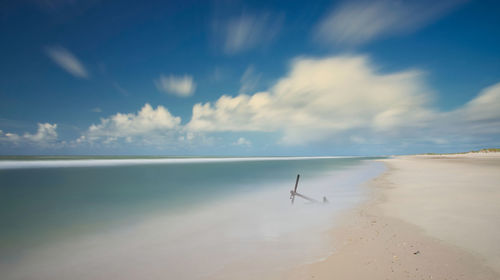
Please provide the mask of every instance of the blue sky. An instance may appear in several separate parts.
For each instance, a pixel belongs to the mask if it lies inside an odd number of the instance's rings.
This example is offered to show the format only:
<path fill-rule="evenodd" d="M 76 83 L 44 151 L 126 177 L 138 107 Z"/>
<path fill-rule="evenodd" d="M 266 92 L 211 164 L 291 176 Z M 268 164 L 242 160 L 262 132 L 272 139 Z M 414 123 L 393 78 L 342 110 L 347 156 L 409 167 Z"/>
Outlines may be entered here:
<path fill-rule="evenodd" d="M 344 1 L 172 1 L 26 0 L 0 4 L 0 154 L 131 154 L 176 155 L 372 155 L 429 152 L 450 152 L 500 146 L 500 22 L 498 1 Z"/>

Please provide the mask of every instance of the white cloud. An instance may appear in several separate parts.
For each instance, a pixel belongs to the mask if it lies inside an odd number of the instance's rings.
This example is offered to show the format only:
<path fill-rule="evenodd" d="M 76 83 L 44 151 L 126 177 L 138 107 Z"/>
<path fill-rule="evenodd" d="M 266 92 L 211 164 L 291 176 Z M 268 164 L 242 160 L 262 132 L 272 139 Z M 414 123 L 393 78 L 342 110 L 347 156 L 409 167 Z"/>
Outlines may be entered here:
<path fill-rule="evenodd" d="M 41 146 L 48 146 L 56 143 L 58 137 L 57 128 L 57 124 L 43 123 L 38 123 L 38 127 L 37 132 L 33 134 L 26 132 L 22 136 L 15 133 L 3 133 L 3 131 L 0 131 L 0 141 L 13 143 L 16 144 L 33 144 Z"/>
<path fill-rule="evenodd" d="M 56 130 L 57 128 L 57 124 L 43 123 L 38 123 L 38 129 L 36 134 L 25 133 L 23 136 L 26 139 L 33 142 L 43 143 L 44 142 L 52 142 L 56 140 L 58 135 Z"/>
<path fill-rule="evenodd" d="M 91 112 L 97 113 L 101 113 L 102 111 L 102 109 L 98 107 L 94 107 L 96 108 L 91 109 Z"/>
<path fill-rule="evenodd" d="M 239 137 L 237 141 L 232 144 L 240 146 L 245 146 L 250 147 L 252 145 L 250 141 L 243 137 Z"/>
<path fill-rule="evenodd" d="M 478 96 L 466 104 L 462 108 L 457 111 L 457 113 L 463 114 L 465 119 L 470 122 L 485 121 L 499 121 L 500 111 L 500 82 L 494 85 L 487 88 L 480 92 Z"/>
<path fill-rule="evenodd" d="M 76 141 L 77 143 L 86 142 L 96 142 L 101 141 L 106 144 L 122 140 L 128 143 L 133 142 L 134 137 L 140 138 L 140 141 L 144 143 L 161 143 L 165 138 L 170 138 L 172 133 L 180 129 L 181 118 L 173 116 L 165 107 L 159 106 L 155 109 L 150 104 L 146 104 L 136 113 L 130 113 L 126 114 L 118 113 L 107 118 L 102 118 L 100 123 L 91 125 L 86 133 Z"/>
<path fill-rule="evenodd" d="M 46 48 L 46 52 L 49 57 L 59 66 L 69 73 L 76 77 L 81 78 L 88 78 L 89 74 L 81 62 L 70 52 L 66 49 L 62 47 L 58 46 L 55 46 Z"/>
<path fill-rule="evenodd" d="M 163 147 L 188 147 L 237 145 L 258 147 L 243 137 L 236 139 L 232 133 L 250 132 L 268 133 L 271 139 L 279 139 L 279 143 L 289 145 L 312 144 L 369 146 L 374 145 L 396 152 L 414 145 L 449 145 L 479 143 L 486 145 L 490 143 L 498 144 L 500 129 L 500 83 L 484 89 L 478 96 L 457 109 L 446 112 L 437 110 L 433 104 L 433 93 L 426 85 L 423 72 L 416 70 L 409 70 L 384 73 L 365 56 L 355 55 L 320 58 L 299 57 L 292 62 L 289 72 L 266 91 L 234 96 L 223 95 L 212 103 L 199 103 L 194 105 L 190 122 L 185 125 L 181 125 L 181 119 L 170 114 L 166 108 L 159 105 L 156 109 L 147 104 L 137 113 L 122 114 L 118 113 L 102 120 L 100 124 L 92 125 L 76 143 L 100 143 L 110 145 L 118 143 Z"/>
<path fill-rule="evenodd" d="M 461 107 L 451 112 L 442 113 L 439 117 L 439 119 L 442 123 L 441 127 L 441 132 L 446 132 L 452 136 L 455 135 L 461 135 L 472 136 L 485 135 L 500 134 L 500 82 L 481 91 L 479 95 Z"/>
<path fill-rule="evenodd" d="M 5 136 L 6 136 L 6 140 L 16 143 L 22 138 L 18 135 L 14 133 L 6 133 Z"/>
<path fill-rule="evenodd" d="M 284 15 L 272 15 L 268 13 L 264 13 L 259 15 L 255 15 L 243 14 L 238 17 L 232 18 L 226 21 L 216 21 L 214 24 L 214 30 L 217 40 L 222 40 L 224 52 L 228 54 L 234 54 L 255 48 L 255 47 L 264 45 L 272 41 L 278 34 L 282 27 L 284 19 Z"/>
<path fill-rule="evenodd" d="M 432 1 L 428 0 L 420 1 L 399 1 L 387 0 L 361 1 L 345 1 L 341 3 L 324 18 L 320 22 L 316 27 L 314 31 L 314 36 L 317 41 L 329 44 L 336 44 L 355 45 L 364 43 L 382 36 L 405 33 L 410 32 L 425 26 L 456 7 L 460 4 L 466 2 L 466 0 L 454 0 Z"/>
<path fill-rule="evenodd" d="M 365 56 L 340 56 L 322 59 L 300 58 L 295 60 L 288 75 L 280 80 L 269 90 L 251 95 L 241 94 L 234 97 L 224 95 L 214 103 L 196 104 L 193 108 L 192 120 L 187 124 L 187 129 L 197 131 L 276 131 L 283 133 L 282 142 L 289 144 L 301 144 L 323 139 L 347 130 L 360 129 L 368 129 L 382 132 L 409 125 L 420 126 L 431 116 L 431 112 L 425 108 L 429 102 L 429 93 L 421 81 L 422 72 L 414 71 L 405 71 L 387 74 L 379 73 Z"/>
<path fill-rule="evenodd" d="M 173 94 L 180 97 L 187 97 L 191 96 L 194 92 L 196 88 L 196 84 L 192 76 L 187 75 L 181 76 L 174 76 L 172 75 L 168 76 L 160 75 L 160 77 L 156 80 L 154 82 L 158 90 L 168 93 Z"/>
<path fill-rule="evenodd" d="M 181 123 L 181 118 L 173 115 L 164 107 L 160 105 L 155 108 L 147 103 L 138 111 L 133 113 L 117 113 L 106 118 L 101 118 L 100 123 L 90 125 L 88 129 L 80 135 L 80 137 L 68 143 L 71 148 L 82 147 L 102 148 L 106 149 L 111 148 L 125 148 L 129 147 L 161 150 L 176 151 L 188 149 L 194 147 L 198 148 L 203 147 L 213 146 L 215 142 L 215 138 L 208 136 L 203 132 L 187 131 Z"/>

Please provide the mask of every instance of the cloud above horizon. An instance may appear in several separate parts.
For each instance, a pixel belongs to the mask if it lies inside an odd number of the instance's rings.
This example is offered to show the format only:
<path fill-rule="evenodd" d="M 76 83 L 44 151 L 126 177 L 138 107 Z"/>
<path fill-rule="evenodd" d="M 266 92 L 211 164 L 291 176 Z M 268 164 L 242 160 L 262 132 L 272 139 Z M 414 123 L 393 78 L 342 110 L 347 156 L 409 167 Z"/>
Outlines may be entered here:
<path fill-rule="evenodd" d="M 431 99 L 429 90 L 424 85 L 421 71 L 412 70 L 384 74 L 379 72 L 366 56 L 336 56 L 325 58 L 298 58 L 294 60 L 288 75 L 280 79 L 267 91 L 256 93 L 252 95 L 242 94 L 233 97 L 224 95 L 212 103 L 199 103 L 194 105 L 191 121 L 186 125 L 187 130 L 208 132 L 221 131 L 245 131 L 278 132 L 282 134 L 282 143 L 290 145 L 304 144 L 324 139 L 348 130 L 363 129 L 382 132 L 397 129 L 402 126 L 420 126 L 430 118 L 432 113 L 427 109 Z"/>
<path fill-rule="evenodd" d="M 38 123 L 37 133 L 33 134 L 27 132 L 22 135 L 19 135 L 15 133 L 5 133 L 0 129 L 0 142 L 6 142 L 17 145 L 26 144 L 32 145 L 36 145 L 42 147 L 47 147 L 51 146 L 57 142 L 58 135 L 57 130 L 57 124 L 43 123 Z"/>
<path fill-rule="evenodd" d="M 487 87 L 467 103 L 451 111 L 439 111 L 434 105 L 435 93 L 425 82 L 425 72 L 414 69 L 383 73 L 366 55 L 339 55 L 327 57 L 298 57 L 291 62 L 289 72 L 279 79 L 267 90 L 251 94 L 243 93 L 233 96 L 223 95 L 213 102 L 199 103 L 193 105 L 191 117 L 183 123 L 180 117 L 171 114 L 168 109 L 160 105 L 155 108 L 147 103 L 138 111 L 133 113 L 117 113 L 106 118 L 101 118 L 100 123 L 92 124 L 78 139 L 70 142 L 75 146 L 84 144 L 110 146 L 119 145 L 133 145 L 157 147 L 162 149 L 166 147 L 192 147 L 199 145 L 254 148 L 259 146 L 253 137 L 260 135 L 267 139 L 274 139 L 272 144 L 284 147 L 339 143 L 354 145 L 383 145 L 403 148 L 409 145 L 428 143 L 439 145 L 481 143 L 493 143 L 500 134 L 500 83 Z M 18 143 L 49 143 L 57 140 L 56 124 L 40 124 L 36 134 L 27 133 L 22 136 L 16 134 L 0 132 L 0 138 L 3 142 Z"/>
<path fill-rule="evenodd" d="M 113 144 L 121 141 L 126 143 L 139 142 L 143 144 L 154 144 L 159 143 L 158 138 L 171 139 L 172 133 L 181 128 L 180 127 L 181 118 L 173 116 L 165 107 L 161 106 L 153 107 L 147 103 L 136 113 L 127 113 L 129 114 L 117 113 L 107 118 L 101 118 L 100 124 L 92 124 L 88 129 L 80 138 L 76 140 L 75 144 L 88 143 L 96 143 Z"/>
<path fill-rule="evenodd" d="M 420 1 L 405 1 L 379 0 L 371 1 L 358 0 L 354 1 L 343 1 L 338 5 L 318 23 L 314 30 L 314 39 L 324 44 L 343 45 L 353 46 L 362 44 L 380 37 L 411 32 L 424 27 L 436 20 L 461 4 L 467 2 L 467 0 L 454 0 L 432 1 L 428 0 Z"/>
<path fill-rule="evenodd" d="M 137 113 L 124 114 L 120 113 L 102 119 L 100 124 L 92 125 L 79 141 L 113 143 L 121 139 L 128 143 L 167 143 L 171 145 L 182 145 L 185 141 L 225 133 L 259 133 L 278 135 L 278 145 L 293 146 L 319 143 L 338 142 L 363 145 L 395 142 L 404 145 L 424 142 L 438 144 L 473 141 L 500 134 L 500 113 L 497 109 L 500 105 L 500 83 L 484 89 L 478 96 L 455 110 L 444 112 L 436 110 L 433 102 L 435 94 L 425 83 L 425 72 L 413 69 L 387 73 L 381 72 L 368 56 L 358 55 L 341 55 L 321 58 L 299 57 L 292 61 L 289 72 L 266 91 L 251 94 L 223 95 L 214 102 L 198 103 L 193 106 L 191 119 L 183 125 L 180 117 L 173 116 L 165 107 L 159 106 L 155 109 L 147 104 Z M 219 143 L 223 145 L 251 146 L 251 140 L 241 136 L 236 142 Z"/>
<path fill-rule="evenodd" d="M 243 137 L 239 137 L 238 140 L 233 143 L 233 145 L 244 146 L 250 147 L 252 145 L 251 141 L 250 141 L 247 139 Z"/>
<path fill-rule="evenodd" d="M 445 124 L 447 130 L 441 131 L 447 133 L 451 139 L 453 136 L 467 136 L 467 138 L 482 137 L 498 134 L 500 134 L 500 82 L 482 90 L 476 97 L 460 107 L 450 112 L 443 113 L 440 117 L 441 121 Z"/>
<path fill-rule="evenodd" d="M 62 47 L 58 46 L 52 46 L 45 49 L 46 53 L 52 60 L 56 64 L 67 72 L 74 76 L 78 78 L 83 78 L 87 79 L 89 76 L 88 72 L 80 61 L 76 56 L 66 49 Z"/>
<path fill-rule="evenodd" d="M 455 110 L 444 112 L 437 110 L 434 105 L 435 93 L 426 85 L 424 72 L 417 70 L 408 70 L 389 73 L 382 73 L 377 66 L 373 64 L 367 56 L 348 55 L 322 58 L 314 58 L 300 57 L 293 60 L 289 73 L 280 79 L 267 91 L 233 96 L 224 95 L 214 102 L 200 103 L 194 105 L 191 119 L 185 126 L 186 130 L 206 133 L 225 132 L 245 132 L 278 133 L 281 137 L 279 143 L 292 146 L 337 141 L 344 143 L 366 144 L 395 142 L 403 144 L 422 142 L 438 144 L 474 142 L 480 139 L 486 143 L 494 135 L 500 135 L 500 83 L 484 89 L 478 96 Z"/>
<path fill-rule="evenodd" d="M 176 76 L 172 75 L 166 76 L 162 74 L 159 78 L 154 81 L 155 84 L 158 90 L 170 94 L 175 95 L 179 97 L 187 97 L 192 96 L 196 89 L 196 84 L 192 76 L 188 75 L 180 76 Z"/>

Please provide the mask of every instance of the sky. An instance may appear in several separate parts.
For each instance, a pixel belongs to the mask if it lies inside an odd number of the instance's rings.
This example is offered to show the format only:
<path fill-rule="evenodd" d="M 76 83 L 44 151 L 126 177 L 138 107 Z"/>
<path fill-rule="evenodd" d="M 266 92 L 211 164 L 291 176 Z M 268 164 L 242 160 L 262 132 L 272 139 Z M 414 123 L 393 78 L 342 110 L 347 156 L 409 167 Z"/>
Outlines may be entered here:
<path fill-rule="evenodd" d="M 456 152 L 500 146 L 500 2 L 454 0 L 424 1 L 238 1 L 21 0 L 0 2 L 0 155 L 235 155 L 251 156 L 270 155 L 381 155 L 435 152 Z"/>

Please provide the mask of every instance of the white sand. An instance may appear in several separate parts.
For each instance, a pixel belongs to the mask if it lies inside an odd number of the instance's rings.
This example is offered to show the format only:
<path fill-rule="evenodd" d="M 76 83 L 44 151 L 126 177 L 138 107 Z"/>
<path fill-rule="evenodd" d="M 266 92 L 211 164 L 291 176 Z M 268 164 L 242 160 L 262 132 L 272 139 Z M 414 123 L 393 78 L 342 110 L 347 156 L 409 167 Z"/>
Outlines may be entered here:
<path fill-rule="evenodd" d="M 315 263 L 298 266 L 280 279 L 461 279 L 480 279 L 489 280 L 500 279 L 500 154 L 480 154 L 425 156 L 412 156 L 398 157 L 384 160 L 389 170 L 372 182 L 366 187 L 373 192 L 370 200 L 345 214 L 342 225 L 332 229 L 331 236 L 337 250 L 324 260 Z"/>
<path fill-rule="evenodd" d="M 390 183 L 395 187 L 388 189 L 385 193 L 388 202 L 381 204 L 385 214 L 403 219 L 424 229 L 427 234 L 474 253 L 487 262 L 490 267 L 500 272 L 500 155 L 496 153 L 479 153 L 475 154 L 432 156 L 418 156 L 400 157 L 384 161 L 396 170 L 390 177 Z"/>

